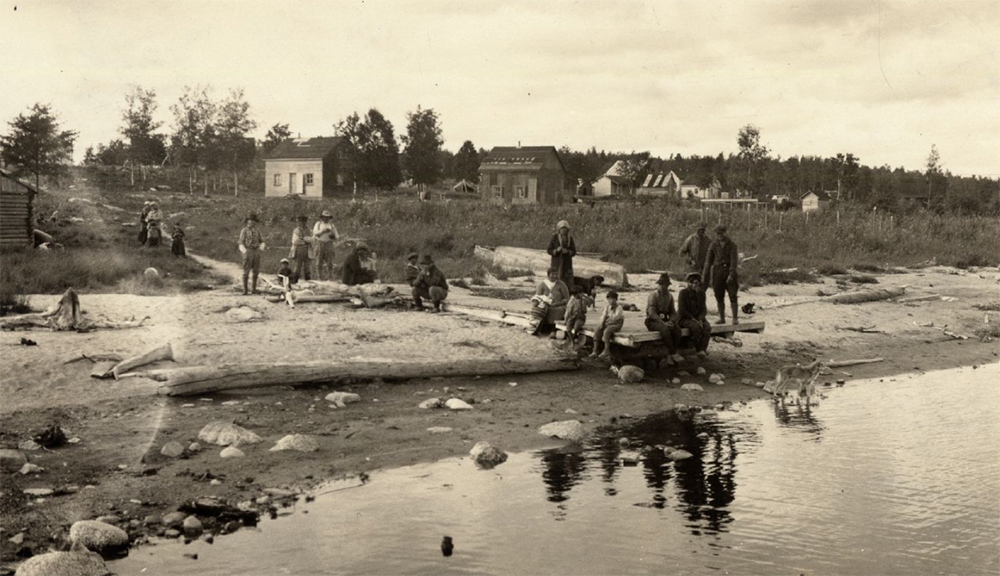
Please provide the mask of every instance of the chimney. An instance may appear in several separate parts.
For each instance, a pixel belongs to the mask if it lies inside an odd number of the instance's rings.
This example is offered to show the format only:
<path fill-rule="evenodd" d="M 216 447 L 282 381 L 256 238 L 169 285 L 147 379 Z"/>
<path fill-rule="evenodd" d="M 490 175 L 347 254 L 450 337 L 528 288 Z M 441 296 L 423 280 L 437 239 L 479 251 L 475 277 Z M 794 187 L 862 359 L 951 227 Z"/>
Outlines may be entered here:
<path fill-rule="evenodd" d="M 519 140 L 517 144 L 517 148 L 520 149 L 521 147 L 521 141 Z"/>

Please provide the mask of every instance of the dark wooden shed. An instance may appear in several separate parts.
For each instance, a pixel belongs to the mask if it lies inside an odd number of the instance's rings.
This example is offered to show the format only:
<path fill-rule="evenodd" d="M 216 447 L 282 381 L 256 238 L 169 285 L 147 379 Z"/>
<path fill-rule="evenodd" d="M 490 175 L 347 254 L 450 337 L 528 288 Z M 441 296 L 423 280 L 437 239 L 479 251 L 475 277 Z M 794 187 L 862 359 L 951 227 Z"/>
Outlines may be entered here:
<path fill-rule="evenodd" d="M 0 169 L 0 248 L 24 247 L 33 245 L 33 201 L 37 191 L 34 187 L 18 179 L 5 169 Z"/>

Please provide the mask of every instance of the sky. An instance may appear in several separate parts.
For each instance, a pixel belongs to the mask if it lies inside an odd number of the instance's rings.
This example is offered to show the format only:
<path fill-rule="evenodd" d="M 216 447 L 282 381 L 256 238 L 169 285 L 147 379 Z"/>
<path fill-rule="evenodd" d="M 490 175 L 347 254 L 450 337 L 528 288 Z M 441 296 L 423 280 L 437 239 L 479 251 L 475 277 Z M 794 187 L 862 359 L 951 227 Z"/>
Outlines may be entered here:
<path fill-rule="evenodd" d="M 210 85 L 219 99 L 234 87 L 244 88 L 261 139 L 274 123 L 286 123 L 301 137 L 332 135 L 336 121 L 375 106 L 404 133 L 407 113 L 421 106 L 439 113 L 446 147 L 455 152 L 466 139 L 484 148 L 500 145 L 550 145 L 624 152 L 648 150 L 656 156 L 735 153 L 738 128 L 751 123 L 761 128 L 762 141 L 776 156 L 855 154 L 865 164 L 922 169 L 933 143 L 945 168 L 956 174 L 1000 177 L 1000 3 L 995 0 L 699 0 L 689 1 L 415 0 L 411 1 L 247 0 L 0 0 L 0 129 L 35 102 L 50 103 L 66 127 L 78 131 L 77 161 L 86 147 L 116 138 L 125 94 L 133 84 L 156 90 L 165 133 L 173 126 L 170 108 L 186 86 Z"/>

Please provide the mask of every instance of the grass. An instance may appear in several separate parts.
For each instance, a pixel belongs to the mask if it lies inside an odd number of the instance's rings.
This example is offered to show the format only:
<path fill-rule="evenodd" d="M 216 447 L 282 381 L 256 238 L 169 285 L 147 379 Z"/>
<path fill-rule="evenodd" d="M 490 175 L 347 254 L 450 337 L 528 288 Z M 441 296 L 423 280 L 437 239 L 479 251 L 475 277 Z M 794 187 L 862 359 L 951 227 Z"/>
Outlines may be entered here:
<path fill-rule="evenodd" d="M 994 312 L 1000 311 L 1000 302 L 989 302 L 985 304 L 973 304 L 974 308 L 981 311 Z"/>

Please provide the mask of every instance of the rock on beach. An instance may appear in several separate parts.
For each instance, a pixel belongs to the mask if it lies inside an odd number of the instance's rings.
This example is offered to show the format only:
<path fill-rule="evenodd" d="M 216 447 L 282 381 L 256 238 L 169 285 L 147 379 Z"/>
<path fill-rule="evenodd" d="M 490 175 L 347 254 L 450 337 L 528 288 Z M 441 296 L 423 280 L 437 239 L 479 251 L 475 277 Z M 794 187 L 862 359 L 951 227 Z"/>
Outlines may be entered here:
<path fill-rule="evenodd" d="M 223 421 L 212 421 L 208 424 L 199 432 L 198 439 L 203 442 L 223 446 L 238 446 L 246 444 L 260 443 L 261 439 L 258 435 L 231 422 Z"/>
<path fill-rule="evenodd" d="M 92 552 L 72 552 L 51 552 L 31 557 L 19 566 L 14 576 L 110 576 L 111 572 L 100 555 Z"/>
<path fill-rule="evenodd" d="M 542 435 L 571 441 L 578 442 L 586 436 L 581 422 L 577 420 L 568 420 L 566 421 L 553 422 L 542 426 L 537 430 Z"/>
<path fill-rule="evenodd" d="M 98 552 L 113 551 L 127 546 L 129 542 L 128 535 L 124 530 L 106 523 L 94 520 L 87 520 L 74 523 L 70 529 L 69 538 L 72 543 L 84 546 L 88 549 Z"/>

